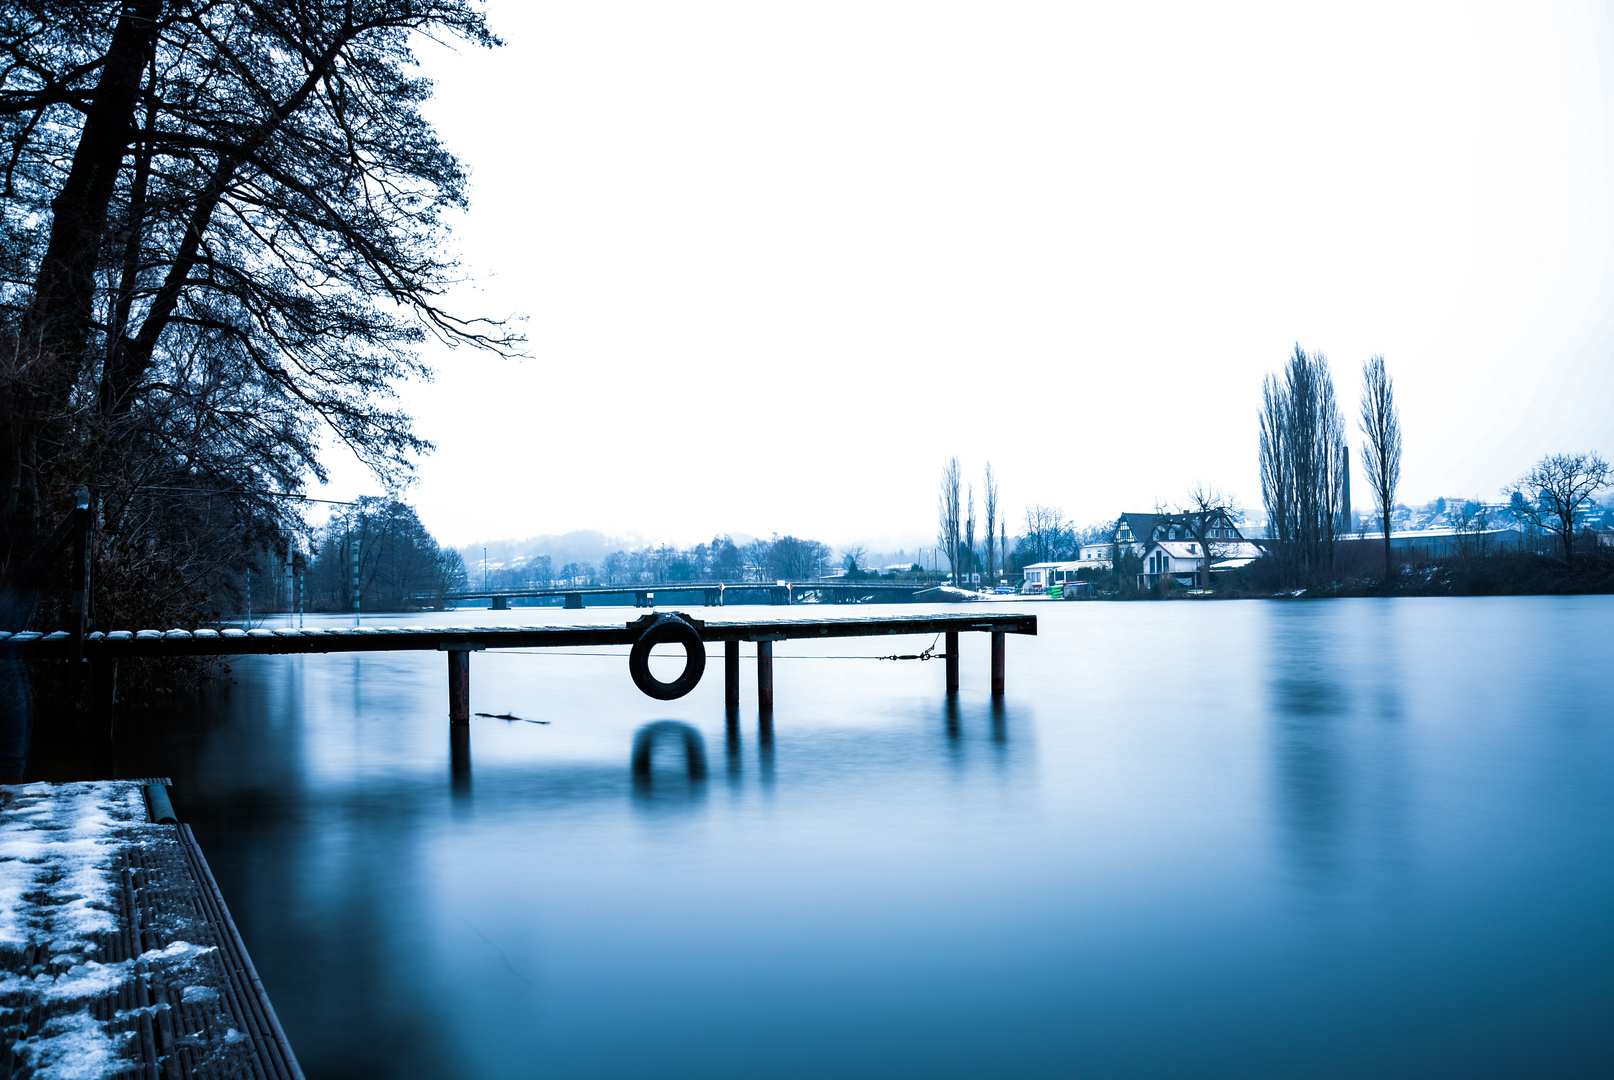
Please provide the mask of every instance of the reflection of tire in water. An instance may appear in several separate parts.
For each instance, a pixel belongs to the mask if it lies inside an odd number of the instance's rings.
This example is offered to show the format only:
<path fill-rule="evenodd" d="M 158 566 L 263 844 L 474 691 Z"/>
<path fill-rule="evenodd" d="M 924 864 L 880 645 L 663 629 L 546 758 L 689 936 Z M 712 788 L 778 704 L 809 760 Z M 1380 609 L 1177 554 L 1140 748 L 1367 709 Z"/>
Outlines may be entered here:
<path fill-rule="evenodd" d="M 649 696 L 661 700 L 672 700 L 683 696 L 695 688 L 704 672 L 706 661 L 705 647 L 697 630 L 687 622 L 673 615 L 659 616 L 640 636 L 630 651 L 630 675 L 640 690 Z M 663 683 L 649 671 L 649 657 L 656 644 L 681 644 L 686 652 L 685 671 L 675 680 Z"/>
<path fill-rule="evenodd" d="M 691 781 L 704 780 L 708 774 L 703 737 L 694 727 L 682 722 L 665 720 L 651 723 L 639 729 L 634 738 L 631 763 L 632 772 L 636 780 L 646 782 L 650 781 L 654 746 L 663 738 L 682 740 L 687 774 Z"/>

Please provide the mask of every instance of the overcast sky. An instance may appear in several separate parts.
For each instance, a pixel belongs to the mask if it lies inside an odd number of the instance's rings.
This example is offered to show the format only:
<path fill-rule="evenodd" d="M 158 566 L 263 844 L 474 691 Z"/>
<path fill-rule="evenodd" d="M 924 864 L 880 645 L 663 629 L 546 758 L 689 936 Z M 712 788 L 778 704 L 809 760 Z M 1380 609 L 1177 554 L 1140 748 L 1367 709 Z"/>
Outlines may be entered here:
<path fill-rule="evenodd" d="M 494 3 L 488 9 L 504 49 L 421 52 L 439 92 L 430 115 L 470 172 L 472 208 L 456 225 L 456 248 L 473 283 L 458 295 L 461 311 L 524 317 L 530 357 L 511 361 L 444 350 L 434 384 L 404 390 L 422 433 L 439 444 L 407 496 L 440 540 L 454 543 L 592 528 L 689 543 L 717 531 L 792 532 L 837 544 L 926 542 L 936 534 L 936 483 L 949 454 L 974 478 L 992 460 L 1012 524 L 1031 501 L 1058 506 L 1080 524 L 1178 498 L 1194 480 L 1226 487 L 1259 511 L 1256 414 L 1261 380 L 1297 343 L 1328 356 L 1353 435 L 1362 361 L 1382 352 L 1396 381 L 1406 439 L 1402 502 L 1454 495 L 1490 497 L 1545 452 L 1614 451 L 1614 255 L 1609 208 L 1614 29 L 1602 4 L 1087 5 L 660 3 Z M 376 491 L 373 480 L 336 456 L 335 498 Z M 1359 465 L 1352 482 L 1359 509 L 1368 501 Z"/>

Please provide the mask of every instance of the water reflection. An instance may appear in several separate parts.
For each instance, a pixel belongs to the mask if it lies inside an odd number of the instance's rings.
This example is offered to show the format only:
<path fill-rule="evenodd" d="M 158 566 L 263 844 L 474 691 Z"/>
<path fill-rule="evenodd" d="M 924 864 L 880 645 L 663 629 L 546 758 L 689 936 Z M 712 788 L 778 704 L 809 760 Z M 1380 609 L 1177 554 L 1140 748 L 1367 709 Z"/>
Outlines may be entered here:
<path fill-rule="evenodd" d="M 775 768 L 775 749 L 773 713 L 771 709 L 760 709 L 758 715 L 758 749 L 760 782 L 765 792 L 772 790 L 776 781 Z"/>
<path fill-rule="evenodd" d="M 1371 602 L 1378 606 L 1358 610 L 1359 618 L 1343 619 L 1342 613 L 1280 606 L 1269 621 L 1268 664 L 1276 818 L 1287 863 L 1301 887 L 1314 896 L 1337 895 L 1366 883 L 1382 893 L 1395 894 L 1406 889 L 1407 841 L 1414 809 L 1406 760 L 1401 643 L 1396 619 L 1406 609 L 1389 602 Z"/>
<path fill-rule="evenodd" d="M 1303 608 L 1278 608 L 1270 622 L 1272 633 L 1267 645 L 1274 732 L 1273 742 L 1280 825 L 1286 850 L 1298 877 L 1308 889 L 1326 893 L 1338 887 L 1341 878 L 1346 789 L 1350 781 L 1349 766 L 1337 722 L 1347 708 L 1346 694 L 1338 678 L 1339 646 L 1326 619 L 1309 618 Z"/>
<path fill-rule="evenodd" d="M 703 736 L 690 724 L 673 720 L 661 720 L 644 725 L 635 733 L 630 762 L 635 807 L 641 811 L 660 812 L 689 810 L 705 801 L 708 770 Z M 656 747 L 667 742 L 682 753 L 682 767 L 658 772 L 655 765 Z"/>
<path fill-rule="evenodd" d="M 467 798 L 471 792 L 471 740 L 469 723 L 449 723 L 451 792 L 458 801 Z"/>
<path fill-rule="evenodd" d="M 672 704 L 643 699 L 613 659 L 478 655 L 472 707 L 547 717 L 549 726 L 477 720 L 445 746 L 441 658 L 268 658 L 248 662 L 156 751 L 119 767 L 175 778 L 180 814 L 196 828 L 309 1076 L 746 1076 L 773 1070 L 791 1075 L 1064 1076 L 1078 1060 L 1101 1075 L 1405 1075 L 1435 1059 L 1455 1073 L 1597 1075 L 1584 1060 L 1605 1050 L 1614 944 L 1604 931 L 1614 883 L 1614 719 L 1596 681 L 1614 665 L 1614 603 L 1581 615 L 1565 652 L 1516 604 L 1481 628 L 1473 606 L 1327 604 L 1042 605 L 1040 636 L 1017 642 L 1009 697 L 993 701 L 970 673 L 985 670 L 984 650 L 965 654 L 963 693 L 948 701 L 933 666 L 780 661 L 778 714 L 757 716 L 755 757 L 745 741 L 754 712 L 726 709 L 717 683 Z M 690 773 L 690 744 L 715 754 L 722 740 L 724 798 Z M 1140 641 L 1174 643 L 1172 678 Z M 649 750 L 648 785 L 634 765 Z"/>
<path fill-rule="evenodd" d="M 725 705 L 725 760 L 727 774 L 731 788 L 739 783 L 742 775 L 742 743 L 740 727 L 740 714 L 738 705 Z"/>

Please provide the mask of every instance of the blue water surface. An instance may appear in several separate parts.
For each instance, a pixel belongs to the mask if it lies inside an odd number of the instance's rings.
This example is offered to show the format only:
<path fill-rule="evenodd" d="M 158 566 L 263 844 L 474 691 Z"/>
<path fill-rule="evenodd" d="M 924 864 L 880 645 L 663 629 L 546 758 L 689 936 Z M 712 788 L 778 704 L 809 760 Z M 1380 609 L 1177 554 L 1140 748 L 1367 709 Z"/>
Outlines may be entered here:
<path fill-rule="evenodd" d="M 249 658 L 162 750 L 182 815 L 193 825 L 309 1077 L 1111 1077 L 1614 1076 L 1614 597 L 1289 601 L 1003 604 L 1039 615 L 1039 636 L 1009 639 L 1007 697 L 990 699 L 986 637 L 964 636 L 962 694 L 948 702 L 940 663 L 842 659 L 924 648 L 928 638 L 779 643 L 772 726 L 759 722 L 750 661 L 735 723 L 723 710 L 720 650 L 694 694 L 656 703 L 632 687 L 623 649 L 474 654 L 471 707 L 523 719 L 472 719 L 468 762 L 451 754 L 444 656 L 421 653 Z M 497 624 L 626 622 L 633 610 L 518 609 L 365 619 L 367 623 Z M 678 740 L 659 742 L 648 779 L 630 770 L 635 734 L 659 720 L 691 725 L 705 754 L 706 776 L 690 779 Z M 695 609 L 713 620 L 916 613 L 914 607 Z"/>

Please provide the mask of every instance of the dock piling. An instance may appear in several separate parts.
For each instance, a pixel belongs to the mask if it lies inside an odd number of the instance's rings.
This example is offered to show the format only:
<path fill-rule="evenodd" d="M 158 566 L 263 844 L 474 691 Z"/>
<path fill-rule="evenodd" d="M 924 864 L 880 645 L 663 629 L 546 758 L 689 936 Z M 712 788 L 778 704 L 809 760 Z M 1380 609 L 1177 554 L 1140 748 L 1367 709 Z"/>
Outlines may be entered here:
<path fill-rule="evenodd" d="M 470 717 L 469 688 L 469 656 L 472 651 L 477 651 L 484 647 L 478 644 L 461 644 L 455 643 L 442 646 L 448 657 L 449 708 L 451 724 L 468 724 Z"/>
<path fill-rule="evenodd" d="M 1006 636 L 1004 632 L 994 631 L 991 635 L 991 695 L 999 698 L 1005 694 L 1006 668 Z"/>
<path fill-rule="evenodd" d="M 946 650 L 946 693 L 950 695 L 958 693 L 960 685 L 959 660 L 959 636 L 957 632 L 950 631 L 945 634 Z"/>
<path fill-rule="evenodd" d="M 772 713 L 774 699 L 772 640 L 758 640 L 756 643 L 757 651 L 758 701 L 759 709 L 766 713 Z"/>
<path fill-rule="evenodd" d="M 738 707 L 740 700 L 740 641 L 731 639 L 724 642 L 725 663 L 724 668 L 725 706 Z"/>

